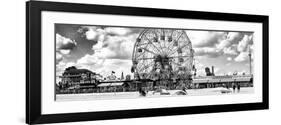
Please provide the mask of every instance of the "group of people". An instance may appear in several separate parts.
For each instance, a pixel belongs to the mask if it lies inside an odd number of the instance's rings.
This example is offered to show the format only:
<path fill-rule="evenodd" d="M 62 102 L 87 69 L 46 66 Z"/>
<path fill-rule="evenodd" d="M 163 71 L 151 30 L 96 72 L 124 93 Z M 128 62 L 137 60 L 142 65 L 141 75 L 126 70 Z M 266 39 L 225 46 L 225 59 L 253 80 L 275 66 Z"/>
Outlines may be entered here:
<path fill-rule="evenodd" d="M 233 92 L 236 92 L 237 89 L 237 92 L 241 92 L 240 91 L 241 86 L 238 84 L 234 84 L 233 82 L 232 86 Z M 223 86 L 227 88 L 228 89 L 229 89 L 229 85 L 227 84 L 228 85 L 223 84 Z"/>
<path fill-rule="evenodd" d="M 155 88 L 152 93 L 154 95 L 156 93 L 160 93 L 160 95 L 168 95 L 172 94 L 165 89 L 160 87 L 159 88 Z M 148 92 L 149 91 L 140 87 L 138 90 L 138 91 L 141 97 L 142 96 L 146 96 Z M 182 90 L 180 90 L 174 93 L 177 95 L 187 95 L 186 87 L 182 87 Z"/>
<path fill-rule="evenodd" d="M 146 96 L 146 95 L 148 92 L 149 91 L 142 89 L 141 87 L 138 89 L 140 96 Z"/>
<path fill-rule="evenodd" d="M 234 94 L 236 90 L 237 87 L 237 92 L 239 93 L 240 92 L 240 88 L 241 86 L 239 84 L 235 85 L 235 83 L 232 87 Z"/>

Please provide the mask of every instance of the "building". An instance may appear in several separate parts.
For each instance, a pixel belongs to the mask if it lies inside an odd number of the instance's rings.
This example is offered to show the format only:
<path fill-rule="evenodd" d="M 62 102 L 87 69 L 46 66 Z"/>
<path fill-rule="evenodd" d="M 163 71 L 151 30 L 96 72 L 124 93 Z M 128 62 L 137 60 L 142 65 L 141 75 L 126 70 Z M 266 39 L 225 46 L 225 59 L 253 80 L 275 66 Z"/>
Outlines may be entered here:
<path fill-rule="evenodd" d="M 73 66 L 71 67 L 66 68 L 62 75 L 61 77 L 60 75 L 61 81 L 59 82 L 59 86 L 61 86 L 61 88 L 66 88 L 75 86 L 86 85 L 95 85 L 97 84 L 97 80 L 96 79 L 100 77 L 100 75 L 93 72 L 89 70 L 85 69 L 77 69 L 77 68 Z"/>
<path fill-rule="evenodd" d="M 238 85 L 238 84 L 242 87 L 253 87 L 253 79 L 252 75 L 240 75 L 242 76 L 236 75 L 232 75 L 234 76 L 214 76 L 198 77 L 194 78 L 192 84 L 193 88 L 207 88 L 224 87 L 229 88 L 233 86 L 234 85 Z"/>
<path fill-rule="evenodd" d="M 128 85 L 123 83 L 125 82 L 109 82 L 107 83 L 102 83 L 98 85 L 97 86 L 97 92 L 122 92 L 126 91 L 127 86 Z"/>

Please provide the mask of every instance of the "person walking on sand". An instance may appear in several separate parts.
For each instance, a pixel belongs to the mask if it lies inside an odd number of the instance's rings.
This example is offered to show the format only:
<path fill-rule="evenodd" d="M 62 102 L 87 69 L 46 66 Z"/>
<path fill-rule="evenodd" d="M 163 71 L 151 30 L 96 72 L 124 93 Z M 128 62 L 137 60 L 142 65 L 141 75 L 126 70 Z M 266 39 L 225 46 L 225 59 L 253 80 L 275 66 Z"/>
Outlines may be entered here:
<path fill-rule="evenodd" d="M 238 83 L 237 88 L 238 94 L 240 91 L 240 85 Z"/>
<path fill-rule="evenodd" d="M 145 92 L 147 91 L 143 90 L 140 86 L 139 91 L 140 96 L 144 96 L 145 97 L 147 93 Z"/>
<path fill-rule="evenodd" d="M 236 86 L 237 85 L 233 84 L 233 92 L 235 93 Z"/>

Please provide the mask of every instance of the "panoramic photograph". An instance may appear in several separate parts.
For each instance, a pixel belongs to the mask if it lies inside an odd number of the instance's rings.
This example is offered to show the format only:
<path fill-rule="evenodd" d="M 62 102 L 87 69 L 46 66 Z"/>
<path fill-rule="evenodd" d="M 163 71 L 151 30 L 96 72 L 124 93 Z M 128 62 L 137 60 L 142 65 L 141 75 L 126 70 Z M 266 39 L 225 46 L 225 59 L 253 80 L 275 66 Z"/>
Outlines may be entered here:
<path fill-rule="evenodd" d="M 254 93 L 253 71 L 254 59 L 254 39 L 253 41 L 254 32 L 198 29 L 179 29 L 156 27 L 129 27 L 74 24 L 55 24 L 55 36 L 54 40 L 55 44 L 55 81 L 54 85 L 55 97 L 55 101 L 103 100 L 112 99 L 145 98 L 189 96 L 196 96 L 246 94 L 250 94 Z"/>

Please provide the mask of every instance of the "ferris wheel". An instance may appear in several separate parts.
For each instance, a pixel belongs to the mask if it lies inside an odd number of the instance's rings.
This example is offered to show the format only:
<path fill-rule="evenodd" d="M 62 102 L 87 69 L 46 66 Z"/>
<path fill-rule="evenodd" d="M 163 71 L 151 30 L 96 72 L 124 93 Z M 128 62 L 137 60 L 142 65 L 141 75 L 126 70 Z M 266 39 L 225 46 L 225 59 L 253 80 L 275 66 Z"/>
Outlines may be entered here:
<path fill-rule="evenodd" d="M 166 29 L 144 29 L 140 34 L 136 40 L 133 51 L 132 62 L 133 60 L 133 65 L 131 69 L 135 76 L 135 78 L 142 79 L 160 80 L 175 79 L 187 79 L 191 77 L 192 73 L 194 50 L 192 49 L 192 45 L 190 40 L 184 30 Z"/>

